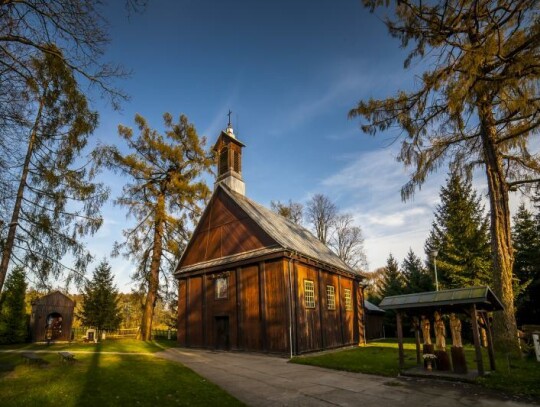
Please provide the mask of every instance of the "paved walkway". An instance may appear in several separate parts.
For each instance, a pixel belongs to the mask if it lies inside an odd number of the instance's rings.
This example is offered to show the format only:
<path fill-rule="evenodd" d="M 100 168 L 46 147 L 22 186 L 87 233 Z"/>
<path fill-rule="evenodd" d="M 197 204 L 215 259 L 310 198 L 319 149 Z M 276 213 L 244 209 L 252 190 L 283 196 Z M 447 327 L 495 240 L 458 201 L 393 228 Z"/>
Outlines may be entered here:
<path fill-rule="evenodd" d="M 511 407 L 526 406 L 530 404 L 496 398 L 487 391 L 473 385 L 457 383 L 442 383 L 437 381 L 421 379 L 389 378 L 364 374 L 345 372 L 309 366 L 287 363 L 287 359 L 257 354 L 220 352 L 200 350 L 172 348 L 154 355 L 179 362 L 221 387 L 238 399 L 251 406 L 345 406 L 380 407 L 391 406 L 445 407 L 466 406 L 483 407 L 500 406 Z"/>

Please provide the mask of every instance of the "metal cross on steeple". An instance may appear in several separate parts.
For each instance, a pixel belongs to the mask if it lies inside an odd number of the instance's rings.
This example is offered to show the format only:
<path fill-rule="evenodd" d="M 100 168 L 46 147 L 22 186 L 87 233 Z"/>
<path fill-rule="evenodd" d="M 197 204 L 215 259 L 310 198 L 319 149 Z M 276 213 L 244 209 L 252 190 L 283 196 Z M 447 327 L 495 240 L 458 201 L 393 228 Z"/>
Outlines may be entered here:
<path fill-rule="evenodd" d="M 227 115 L 228 115 L 228 127 L 231 127 L 231 116 L 232 112 L 229 108 L 229 111 Z"/>

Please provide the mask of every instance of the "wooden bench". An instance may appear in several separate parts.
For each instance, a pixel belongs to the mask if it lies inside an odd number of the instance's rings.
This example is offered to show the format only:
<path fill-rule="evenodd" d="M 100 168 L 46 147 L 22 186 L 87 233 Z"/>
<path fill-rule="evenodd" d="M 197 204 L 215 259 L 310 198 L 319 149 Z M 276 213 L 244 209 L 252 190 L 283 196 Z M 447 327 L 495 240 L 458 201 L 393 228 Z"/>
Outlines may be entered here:
<path fill-rule="evenodd" d="M 75 361 L 75 355 L 69 352 L 58 352 L 59 355 L 62 361 L 67 362 L 71 362 Z"/>
<path fill-rule="evenodd" d="M 36 364 L 40 364 L 44 363 L 44 360 L 40 357 L 35 354 L 36 353 L 30 352 L 24 352 L 26 353 L 22 353 L 21 356 L 27 364 L 35 363 Z"/>

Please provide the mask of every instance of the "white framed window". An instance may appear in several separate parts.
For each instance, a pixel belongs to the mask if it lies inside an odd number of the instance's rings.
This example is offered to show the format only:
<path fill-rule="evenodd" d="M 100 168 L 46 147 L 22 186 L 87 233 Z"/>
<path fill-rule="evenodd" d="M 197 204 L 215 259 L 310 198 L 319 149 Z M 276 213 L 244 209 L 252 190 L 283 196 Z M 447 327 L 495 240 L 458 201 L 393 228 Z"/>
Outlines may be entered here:
<path fill-rule="evenodd" d="M 336 309 L 335 298 L 335 287 L 331 285 L 327 285 L 326 287 L 327 301 L 327 309 L 330 310 L 334 310 Z"/>
<path fill-rule="evenodd" d="M 353 308 L 352 303 L 351 290 L 349 289 L 344 289 L 345 305 L 345 309 L 348 311 L 352 311 Z"/>
<path fill-rule="evenodd" d="M 304 303 L 306 308 L 315 308 L 315 297 L 314 282 L 310 280 L 304 280 Z"/>
<path fill-rule="evenodd" d="M 220 277 L 216 279 L 215 280 L 215 298 L 218 299 L 224 299 L 228 298 L 228 278 L 226 277 Z"/>

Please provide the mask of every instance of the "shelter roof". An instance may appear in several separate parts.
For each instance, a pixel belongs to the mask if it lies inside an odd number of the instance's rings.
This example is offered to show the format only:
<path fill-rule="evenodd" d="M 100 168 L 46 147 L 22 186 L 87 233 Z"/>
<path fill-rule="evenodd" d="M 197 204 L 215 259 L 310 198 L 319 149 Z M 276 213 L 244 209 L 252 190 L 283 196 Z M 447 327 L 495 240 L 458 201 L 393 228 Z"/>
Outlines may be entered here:
<path fill-rule="evenodd" d="M 368 313 L 380 313 L 382 314 L 386 312 L 386 311 L 380 308 L 374 304 L 368 301 L 369 300 L 364 300 L 364 304 L 365 308 Z"/>
<path fill-rule="evenodd" d="M 503 310 L 504 308 L 499 300 L 488 286 L 479 286 L 477 287 L 471 287 L 411 294 L 385 297 L 379 305 L 380 308 L 387 310 L 405 310 L 418 311 L 432 309 L 445 309 L 458 312 L 467 308 L 471 305 L 476 305 L 478 309 L 489 311 Z"/>

